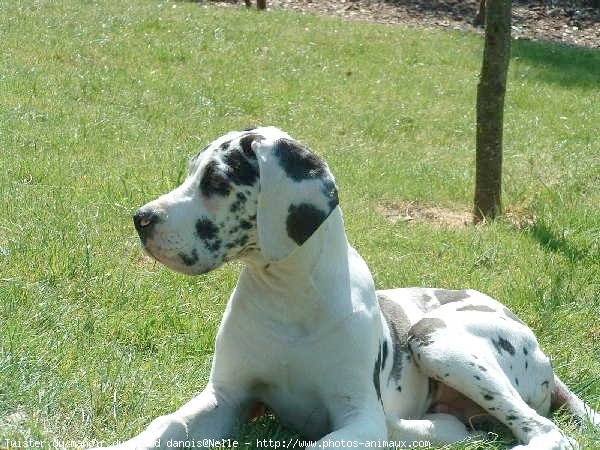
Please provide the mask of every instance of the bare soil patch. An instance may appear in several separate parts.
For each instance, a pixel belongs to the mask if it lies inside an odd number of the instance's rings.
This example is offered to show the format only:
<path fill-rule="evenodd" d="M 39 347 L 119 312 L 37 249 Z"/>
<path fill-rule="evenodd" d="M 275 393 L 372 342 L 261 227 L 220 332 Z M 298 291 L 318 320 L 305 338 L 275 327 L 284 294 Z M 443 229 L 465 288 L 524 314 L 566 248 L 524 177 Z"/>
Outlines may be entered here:
<path fill-rule="evenodd" d="M 393 223 L 405 222 L 409 224 L 416 223 L 427 223 L 437 227 L 464 228 L 472 224 L 473 219 L 471 211 L 465 208 L 461 209 L 453 209 L 432 205 L 420 204 L 416 202 L 412 202 L 396 201 L 397 202 L 382 204 L 378 205 L 376 209 L 384 218 Z"/>
<path fill-rule="evenodd" d="M 424 204 L 413 201 L 395 201 L 378 205 L 376 209 L 384 218 L 393 224 L 404 222 L 408 224 L 425 223 L 435 227 L 462 229 L 473 225 L 473 217 L 471 209 L 463 206 L 453 208 Z M 524 208 L 518 207 L 511 207 L 506 210 L 502 217 L 509 222 L 516 229 L 521 230 L 534 226 L 537 220 L 536 216 L 531 212 Z"/>
<path fill-rule="evenodd" d="M 337 16 L 350 21 L 368 21 L 409 26 L 419 28 L 445 28 L 483 33 L 483 29 L 473 25 L 479 4 L 479 0 L 273 0 L 268 2 L 269 8 L 285 8 L 303 12 L 318 13 Z M 600 7 L 593 7 L 594 0 L 518 0 L 513 2 L 513 19 L 512 34 L 515 39 L 526 39 L 536 41 L 550 41 L 591 48 L 600 48 Z M 227 2 L 217 2 L 223 4 L 244 3 L 231 0 Z"/>

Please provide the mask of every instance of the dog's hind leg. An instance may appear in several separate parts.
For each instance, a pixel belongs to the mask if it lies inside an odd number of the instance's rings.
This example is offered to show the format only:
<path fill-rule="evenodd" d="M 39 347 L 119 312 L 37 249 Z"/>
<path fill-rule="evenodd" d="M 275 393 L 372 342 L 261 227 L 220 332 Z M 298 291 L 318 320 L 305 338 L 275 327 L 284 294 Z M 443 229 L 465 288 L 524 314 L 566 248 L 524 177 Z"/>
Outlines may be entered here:
<path fill-rule="evenodd" d="M 555 375 L 554 378 L 554 390 L 552 394 L 552 402 L 551 406 L 553 411 L 563 407 L 580 421 L 580 425 L 584 425 L 588 422 L 600 430 L 600 413 L 594 410 L 573 392 Z"/>
<path fill-rule="evenodd" d="M 541 351 L 531 331 L 526 327 L 495 319 L 490 312 L 481 313 L 487 315 L 484 320 L 474 314 L 461 316 L 456 321 L 452 312 L 426 317 L 412 327 L 409 333 L 409 346 L 421 371 L 428 376 L 464 395 L 508 427 L 524 445 L 515 448 L 526 450 L 559 450 L 576 449 L 577 445 L 564 435 L 556 425 L 544 416 L 549 413 L 551 394 L 554 388 L 554 379 L 550 361 Z M 441 406 L 452 408 L 450 404 Z"/>

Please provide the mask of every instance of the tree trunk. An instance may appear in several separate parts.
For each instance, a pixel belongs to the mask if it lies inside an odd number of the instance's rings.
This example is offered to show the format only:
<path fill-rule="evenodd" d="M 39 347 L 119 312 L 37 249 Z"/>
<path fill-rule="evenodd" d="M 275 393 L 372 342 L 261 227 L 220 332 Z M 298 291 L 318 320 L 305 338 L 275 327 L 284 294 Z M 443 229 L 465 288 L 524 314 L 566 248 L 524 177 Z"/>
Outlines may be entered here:
<path fill-rule="evenodd" d="M 474 222 L 479 222 L 484 219 L 491 220 L 501 213 L 502 140 L 504 100 L 510 51 L 511 7 L 511 0 L 486 0 L 486 19 L 485 42 L 482 67 L 477 92 L 476 171 L 476 181 L 474 203 Z"/>
<path fill-rule="evenodd" d="M 266 0 L 257 0 L 257 7 L 259 10 L 263 10 L 266 9 Z"/>
<path fill-rule="evenodd" d="M 485 10 L 486 0 L 480 0 L 479 5 L 479 7 L 476 16 L 474 20 L 474 25 L 477 26 L 483 26 L 485 23 Z"/>

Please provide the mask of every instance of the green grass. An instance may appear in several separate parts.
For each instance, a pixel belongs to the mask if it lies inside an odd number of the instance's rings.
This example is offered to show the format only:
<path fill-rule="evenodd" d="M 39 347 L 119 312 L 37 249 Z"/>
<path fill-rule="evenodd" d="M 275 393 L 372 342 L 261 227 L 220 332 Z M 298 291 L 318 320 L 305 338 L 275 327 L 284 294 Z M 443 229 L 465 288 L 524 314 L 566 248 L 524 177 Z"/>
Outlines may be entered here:
<path fill-rule="evenodd" d="M 485 227 L 455 229 L 387 222 L 375 209 L 381 202 L 410 201 L 461 209 L 471 205 L 474 173 L 474 104 L 482 47 L 481 37 L 463 33 L 344 23 L 338 20 L 280 11 L 263 14 L 241 9 L 222 9 L 190 3 L 140 1 L 0 1 L 0 419 L 0 437 L 14 439 L 113 440 L 137 433 L 154 417 L 173 410 L 203 388 L 208 377 L 216 328 L 240 267 L 232 264 L 202 277 L 188 278 L 143 260 L 130 217 L 135 208 L 174 187 L 183 176 L 187 158 L 223 132 L 258 123 L 279 125 L 326 157 L 337 178 L 350 240 L 364 256 L 380 288 L 414 285 L 480 289 L 502 300 L 532 326 L 563 380 L 596 407 L 600 397 L 600 139 L 600 52 L 515 41 L 506 104 L 505 207 L 530 211 L 538 217 L 536 225 L 516 230 L 506 219 Z M 294 435 L 269 418 L 243 428 L 245 439 L 289 437 Z M 598 432 L 579 430 L 562 414 L 556 420 L 586 448 L 600 448 Z M 501 449 L 502 442 L 469 448 Z"/>

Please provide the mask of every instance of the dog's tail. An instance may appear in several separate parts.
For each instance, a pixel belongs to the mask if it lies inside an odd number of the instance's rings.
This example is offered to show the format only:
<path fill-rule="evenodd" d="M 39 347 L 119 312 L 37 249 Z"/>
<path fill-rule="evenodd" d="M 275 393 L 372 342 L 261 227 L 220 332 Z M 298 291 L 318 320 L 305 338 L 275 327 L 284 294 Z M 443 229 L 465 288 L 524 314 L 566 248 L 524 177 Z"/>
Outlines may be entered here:
<path fill-rule="evenodd" d="M 554 382 L 555 386 L 551 398 L 551 409 L 554 411 L 564 406 L 568 412 L 569 412 L 579 420 L 582 425 L 587 422 L 591 422 L 596 427 L 600 428 L 600 414 L 589 406 L 574 393 L 554 374 Z"/>

